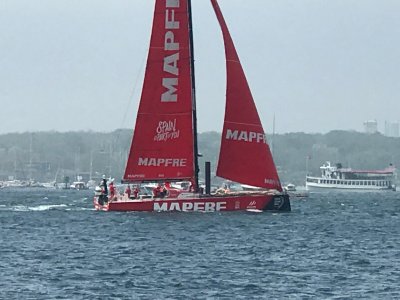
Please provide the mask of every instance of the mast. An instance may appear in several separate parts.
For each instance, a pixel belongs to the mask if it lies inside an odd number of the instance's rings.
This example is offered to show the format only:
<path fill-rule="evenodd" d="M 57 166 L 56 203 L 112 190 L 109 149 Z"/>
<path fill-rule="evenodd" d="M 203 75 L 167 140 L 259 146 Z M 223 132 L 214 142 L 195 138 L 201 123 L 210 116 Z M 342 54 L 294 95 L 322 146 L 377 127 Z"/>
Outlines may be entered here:
<path fill-rule="evenodd" d="M 192 9 L 191 0 L 187 0 L 188 2 L 188 7 L 189 29 L 189 34 L 190 56 L 190 70 L 191 74 L 192 92 L 192 107 L 193 125 L 194 139 L 193 143 L 194 147 L 194 162 L 195 172 L 194 177 L 196 189 L 197 192 L 199 185 L 199 180 L 198 176 L 199 172 L 198 153 L 198 149 L 197 126 L 197 119 L 196 104 L 195 81 L 195 77 L 194 54 L 194 48 L 192 18 Z"/>

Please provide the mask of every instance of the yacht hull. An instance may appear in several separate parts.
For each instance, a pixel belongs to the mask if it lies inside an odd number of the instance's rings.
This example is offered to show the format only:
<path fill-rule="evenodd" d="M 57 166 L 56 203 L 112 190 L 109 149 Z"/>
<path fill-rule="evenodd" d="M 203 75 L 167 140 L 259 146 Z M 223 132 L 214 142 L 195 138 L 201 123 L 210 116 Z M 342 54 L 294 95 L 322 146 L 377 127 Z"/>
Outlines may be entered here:
<path fill-rule="evenodd" d="M 242 194 L 208 195 L 203 195 L 193 194 L 187 198 L 145 199 L 125 199 L 123 198 L 100 205 L 98 197 L 94 197 L 94 205 L 96 210 L 111 211 L 135 211 L 162 212 L 166 211 L 187 212 L 195 211 L 204 212 L 227 211 L 243 211 L 247 210 L 274 211 L 291 211 L 289 196 L 286 194 L 269 194 L 265 193 L 249 194 Z"/>

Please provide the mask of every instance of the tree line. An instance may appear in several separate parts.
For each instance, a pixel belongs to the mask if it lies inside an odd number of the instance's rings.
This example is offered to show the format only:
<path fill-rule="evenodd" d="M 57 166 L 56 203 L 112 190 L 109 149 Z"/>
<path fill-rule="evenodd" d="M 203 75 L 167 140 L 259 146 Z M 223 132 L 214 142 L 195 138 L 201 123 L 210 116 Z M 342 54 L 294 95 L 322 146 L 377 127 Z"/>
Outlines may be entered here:
<path fill-rule="evenodd" d="M 81 175 L 86 179 L 90 178 L 99 179 L 103 174 L 119 179 L 123 174 L 133 132 L 127 129 L 121 129 L 110 133 L 98 132 L 38 132 L 12 133 L 0 135 L 0 180 L 6 180 L 10 178 L 23 179 L 34 179 L 40 181 L 48 181 L 56 179 L 60 182 L 65 175 L 73 178 L 77 175 Z M 306 173 L 320 175 L 319 168 L 326 160 L 357 169 L 381 169 L 391 164 L 400 165 L 400 138 L 387 137 L 380 134 L 368 134 L 351 131 L 332 131 L 326 134 L 292 133 L 269 135 L 268 139 L 282 182 L 286 183 L 291 182 L 299 185 L 303 185 Z M 213 132 L 205 132 L 198 135 L 199 151 L 201 155 L 199 162 L 202 176 L 204 161 L 210 161 L 214 169 L 218 160 L 221 133 Z"/>

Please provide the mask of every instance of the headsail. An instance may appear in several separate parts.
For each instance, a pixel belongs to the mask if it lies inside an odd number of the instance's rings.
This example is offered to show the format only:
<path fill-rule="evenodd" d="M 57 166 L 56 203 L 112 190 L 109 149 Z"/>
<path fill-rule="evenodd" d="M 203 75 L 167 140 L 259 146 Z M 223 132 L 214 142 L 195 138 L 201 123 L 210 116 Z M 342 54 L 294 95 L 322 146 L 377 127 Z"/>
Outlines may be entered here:
<path fill-rule="evenodd" d="M 277 172 L 255 104 L 242 67 L 231 37 L 219 6 L 217 0 L 211 0 L 215 12 L 222 30 L 225 48 L 227 75 L 226 106 L 220 153 L 217 170 L 217 176 L 241 183 L 261 187 L 277 189 L 281 191 L 282 189 Z"/>
<path fill-rule="evenodd" d="M 188 15 L 188 1 L 172 0 L 156 0 L 152 32 L 142 93 L 130 152 L 124 176 L 124 181 L 143 181 L 192 179 L 194 175 L 194 153 L 193 146 L 194 142 L 192 104 L 192 88 L 190 63 L 191 57 L 190 53 Z"/>

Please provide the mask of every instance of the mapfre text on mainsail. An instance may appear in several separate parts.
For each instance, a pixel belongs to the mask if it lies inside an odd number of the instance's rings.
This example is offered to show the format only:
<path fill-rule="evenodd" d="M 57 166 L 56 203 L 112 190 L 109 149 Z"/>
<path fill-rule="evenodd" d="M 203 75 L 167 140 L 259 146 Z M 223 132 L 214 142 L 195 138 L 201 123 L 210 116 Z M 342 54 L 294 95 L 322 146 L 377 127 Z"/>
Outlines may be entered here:
<path fill-rule="evenodd" d="M 177 102 L 178 100 L 177 92 L 179 83 L 178 80 L 179 70 L 178 66 L 180 45 L 178 41 L 175 38 L 175 34 L 174 32 L 180 28 L 180 22 L 175 19 L 175 9 L 180 7 L 180 0 L 166 0 L 165 19 L 165 37 L 164 50 L 166 51 L 166 55 L 164 58 L 163 71 L 164 69 L 165 74 L 162 80 L 162 86 L 167 89 L 161 96 L 161 102 Z"/>

